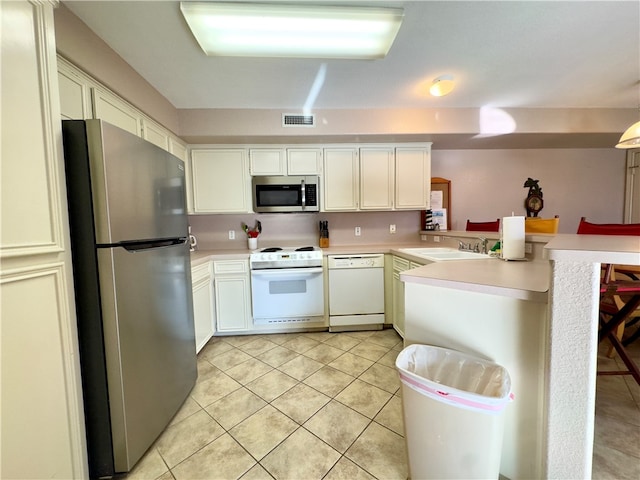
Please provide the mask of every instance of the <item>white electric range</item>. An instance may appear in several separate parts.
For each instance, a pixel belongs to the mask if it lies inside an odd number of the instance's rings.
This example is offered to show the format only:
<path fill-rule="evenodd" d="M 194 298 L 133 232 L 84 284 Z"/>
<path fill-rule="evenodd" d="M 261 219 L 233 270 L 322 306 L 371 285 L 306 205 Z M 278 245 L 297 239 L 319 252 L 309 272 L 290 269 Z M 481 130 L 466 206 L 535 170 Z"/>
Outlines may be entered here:
<path fill-rule="evenodd" d="M 326 326 L 324 307 L 324 298 L 323 257 L 322 250 L 317 247 L 309 246 L 294 248 L 269 247 L 252 253 L 250 259 L 253 317 L 255 326 L 266 325 L 288 327 Z"/>

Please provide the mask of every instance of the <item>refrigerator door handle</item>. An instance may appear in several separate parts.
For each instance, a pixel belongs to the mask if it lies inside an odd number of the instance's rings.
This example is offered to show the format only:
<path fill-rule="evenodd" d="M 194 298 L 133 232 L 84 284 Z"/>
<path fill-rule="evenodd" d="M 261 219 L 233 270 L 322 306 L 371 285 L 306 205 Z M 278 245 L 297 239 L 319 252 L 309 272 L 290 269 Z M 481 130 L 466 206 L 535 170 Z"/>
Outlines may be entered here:
<path fill-rule="evenodd" d="M 177 245 L 181 245 L 187 243 L 187 237 L 182 237 L 178 238 L 164 240 L 142 241 L 121 242 L 115 246 L 121 247 L 130 252 L 134 253 L 138 251 L 150 249 L 171 247 Z"/>

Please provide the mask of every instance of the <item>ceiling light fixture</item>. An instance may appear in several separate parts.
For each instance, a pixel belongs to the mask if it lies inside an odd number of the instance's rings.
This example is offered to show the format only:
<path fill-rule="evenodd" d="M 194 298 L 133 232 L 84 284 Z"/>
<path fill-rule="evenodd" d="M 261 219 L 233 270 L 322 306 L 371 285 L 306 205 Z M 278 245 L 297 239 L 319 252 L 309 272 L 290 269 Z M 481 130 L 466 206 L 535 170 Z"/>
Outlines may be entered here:
<path fill-rule="evenodd" d="M 615 147 L 621 149 L 640 148 L 640 121 L 639 121 L 629 127 L 623 134 L 620 139 L 618 143 Z"/>
<path fill-rule="evenodd" d="M 181 2 L 180 9 L 195 38 L 207 55 L 217 56 L 322 58 L 374 59 L 386 57 L 403 20 L 403 10 L 395 8 L 372 8 L 285 4 L 197 2 Z"/>
<path fill-rule="evenodd" d="M 454 79 L 453 75 L 446 74 L 440 76 L 435 79 L 430 87 L 429 91 L 432 96 L 440 97 L 449 94 L 453 90 L 455 86 Z"/>

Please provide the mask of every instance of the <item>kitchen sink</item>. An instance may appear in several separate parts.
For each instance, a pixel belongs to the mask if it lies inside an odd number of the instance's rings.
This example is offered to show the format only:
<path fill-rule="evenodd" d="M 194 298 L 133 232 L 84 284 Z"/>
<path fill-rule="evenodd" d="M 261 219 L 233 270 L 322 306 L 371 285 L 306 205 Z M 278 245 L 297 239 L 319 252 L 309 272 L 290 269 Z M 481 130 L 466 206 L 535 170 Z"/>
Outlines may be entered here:
<path fill-rule="evenodd" d="M 488 254 L 484 254 L 470 251 L 464 251 L 448 248 L 400 248 L 398 251 L 420 257 L 430 261 L 464 260 L 483 259 L 491 258 Z"/>

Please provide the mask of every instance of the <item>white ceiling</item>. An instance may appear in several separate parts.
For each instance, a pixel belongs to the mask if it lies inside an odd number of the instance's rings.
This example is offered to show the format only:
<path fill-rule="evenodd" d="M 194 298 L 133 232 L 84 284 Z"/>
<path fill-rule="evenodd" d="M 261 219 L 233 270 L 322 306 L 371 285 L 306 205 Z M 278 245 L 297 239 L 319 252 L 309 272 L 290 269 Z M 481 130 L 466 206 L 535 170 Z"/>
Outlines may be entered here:
<path fill-rule="evenodd" d="M 326 78 L 312 107 L 320 109 L 347 108 L 444 108 L 493 106 L 504 108 L 574 108 L 590 107 L 637 108 L 640 102 L 640 1 L 470 1 L 416 1 L 394 2 L 332 1 L 326 3 L 391 5 L 404 7 L 404 22 L 387 58 L 373 61 L 331 60 L 219 58 L 205 56 L 192 36 L 175 1 L 62 1 L 67 6 L 177 108 L 241 108 L 302 109 L 321 66 L 326 64 Z M 454 74 L 458 86 L 448 97 L 430 98 L 423 87 L 437 76 L 446 73 Z"/>

